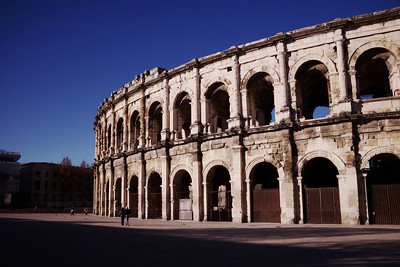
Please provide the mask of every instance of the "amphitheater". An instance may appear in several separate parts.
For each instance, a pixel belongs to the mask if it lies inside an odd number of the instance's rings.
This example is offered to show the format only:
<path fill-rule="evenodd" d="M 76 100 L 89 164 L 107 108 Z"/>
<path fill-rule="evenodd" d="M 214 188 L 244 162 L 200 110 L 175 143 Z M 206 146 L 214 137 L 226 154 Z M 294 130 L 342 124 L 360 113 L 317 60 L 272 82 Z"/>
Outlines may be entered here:
<path fill-rule="evenodd" d="M 103 216 L 117 216 L 121 207 L 129 206 L 133 216 L 142 219 L 211 221 L 229 221 L 239 223 L 266 222 L 286 224 L 400 224 L 400 7 L 382 11 L 329 22 L 276 35 L 193 60 L 170 70 L 155 68 L 140 75 L 114 92 L 101 103 L 94 121 L 95 140 L 94 213 Z"/>

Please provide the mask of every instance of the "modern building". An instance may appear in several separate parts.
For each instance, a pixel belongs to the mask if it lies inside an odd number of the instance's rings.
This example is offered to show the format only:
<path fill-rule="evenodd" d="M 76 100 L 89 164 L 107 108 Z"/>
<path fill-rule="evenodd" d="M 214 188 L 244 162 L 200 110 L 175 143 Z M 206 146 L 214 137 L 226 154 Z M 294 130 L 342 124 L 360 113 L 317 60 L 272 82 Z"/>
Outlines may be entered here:
<path fill-rule="evenodd" d="M 59 164 L 41 162 L 21 163 L 21 176 L 20 193 L 25 207 L 33 207 L 37 206 L 41 208 L 63 208 L 92 206 L 93 193 L 93 169 Z"/>
<path fill-rule="evenodd" d="M 8 207 L 14 205 L 18 203 L 19 182 L 19 178 L 20 174 L 19 171 L 20 165 L 18 161 L 22 155 L 17 152 L 11 152 L 3 150 L 0 150 L 0 207 Z"/>
<path fill-rule="evenodd" d="M 400 7 L 388 10 L 329 22 L 277 35 L 228 49 L 224 51 L 194 60 L 170 70 L 158 68 L 145 72 L 113 93 L 100 104 L 94 124 L 95 134 L 94 213 L 114 217 L 122 206 L 128 205 L 136 217 L 144 219 L 250 222 L 360 224 L 400 224 Z"/>

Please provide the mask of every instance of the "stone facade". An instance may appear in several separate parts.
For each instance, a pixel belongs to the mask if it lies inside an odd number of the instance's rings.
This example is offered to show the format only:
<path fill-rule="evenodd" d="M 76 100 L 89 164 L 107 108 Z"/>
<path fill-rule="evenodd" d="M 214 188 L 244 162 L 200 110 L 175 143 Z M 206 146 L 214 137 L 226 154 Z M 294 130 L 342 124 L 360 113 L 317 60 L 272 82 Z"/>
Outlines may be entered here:
<path fill-rule="evenodd" d="M 156 218 L 176 220 L 252 222 L 309 223 L 337 223 L 350 224 L 379 223 L 380 216 L 373 199 L 376 185 L 400 185 L 400 101 L 400 7 L 389 10 L 330 22 L 286 33 L 231 48 L 216 54 L 193 60 L 172 70 L 157 68 L 143 73 L 111 94 L 100 106 L 94 124 L 96 139 L 94 189 L 94 213 L 114 217 L 121 206 L 129 206 L 135 216 L 143 219 Z M 395 217 L 390 223 L 397 223 Z"/>

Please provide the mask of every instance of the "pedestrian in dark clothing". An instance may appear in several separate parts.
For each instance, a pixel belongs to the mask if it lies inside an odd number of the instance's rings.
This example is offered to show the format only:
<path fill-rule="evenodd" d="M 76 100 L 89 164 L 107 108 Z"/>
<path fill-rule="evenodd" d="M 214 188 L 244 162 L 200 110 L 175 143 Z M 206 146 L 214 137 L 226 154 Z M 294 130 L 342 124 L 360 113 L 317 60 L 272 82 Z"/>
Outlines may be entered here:
<path fill-rule="evenodd" d="M 125 211 L 123 207 L 121 207 L 120 211 L 121 225 L 124 225 L 125 215 Z"/>
<path fill-rule="evenodd" d="M 129 208 L 127 205 L 125 210 L 126 220 L 126 225 L 130 226 L 129 225 L 129 218 L 131 213 Z"/>

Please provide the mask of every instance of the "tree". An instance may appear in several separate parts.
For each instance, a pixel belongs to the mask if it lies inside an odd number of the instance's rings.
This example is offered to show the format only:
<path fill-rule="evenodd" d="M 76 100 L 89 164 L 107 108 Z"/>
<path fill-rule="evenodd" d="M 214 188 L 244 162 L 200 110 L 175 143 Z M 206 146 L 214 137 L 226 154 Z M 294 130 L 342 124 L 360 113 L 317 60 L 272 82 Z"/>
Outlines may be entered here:
<path fill-rule="evenodd" d="M 72 160 L 67 156 L 65 157 L 64 157 L 60 163 L 62 165 L 68 166 L 72 166 Z"/>
<path fill-rule="evenodd" d="M 83 160 L 80 165 L 81 168 L 90 168 L 90 165 L 84 160 Z"/>

